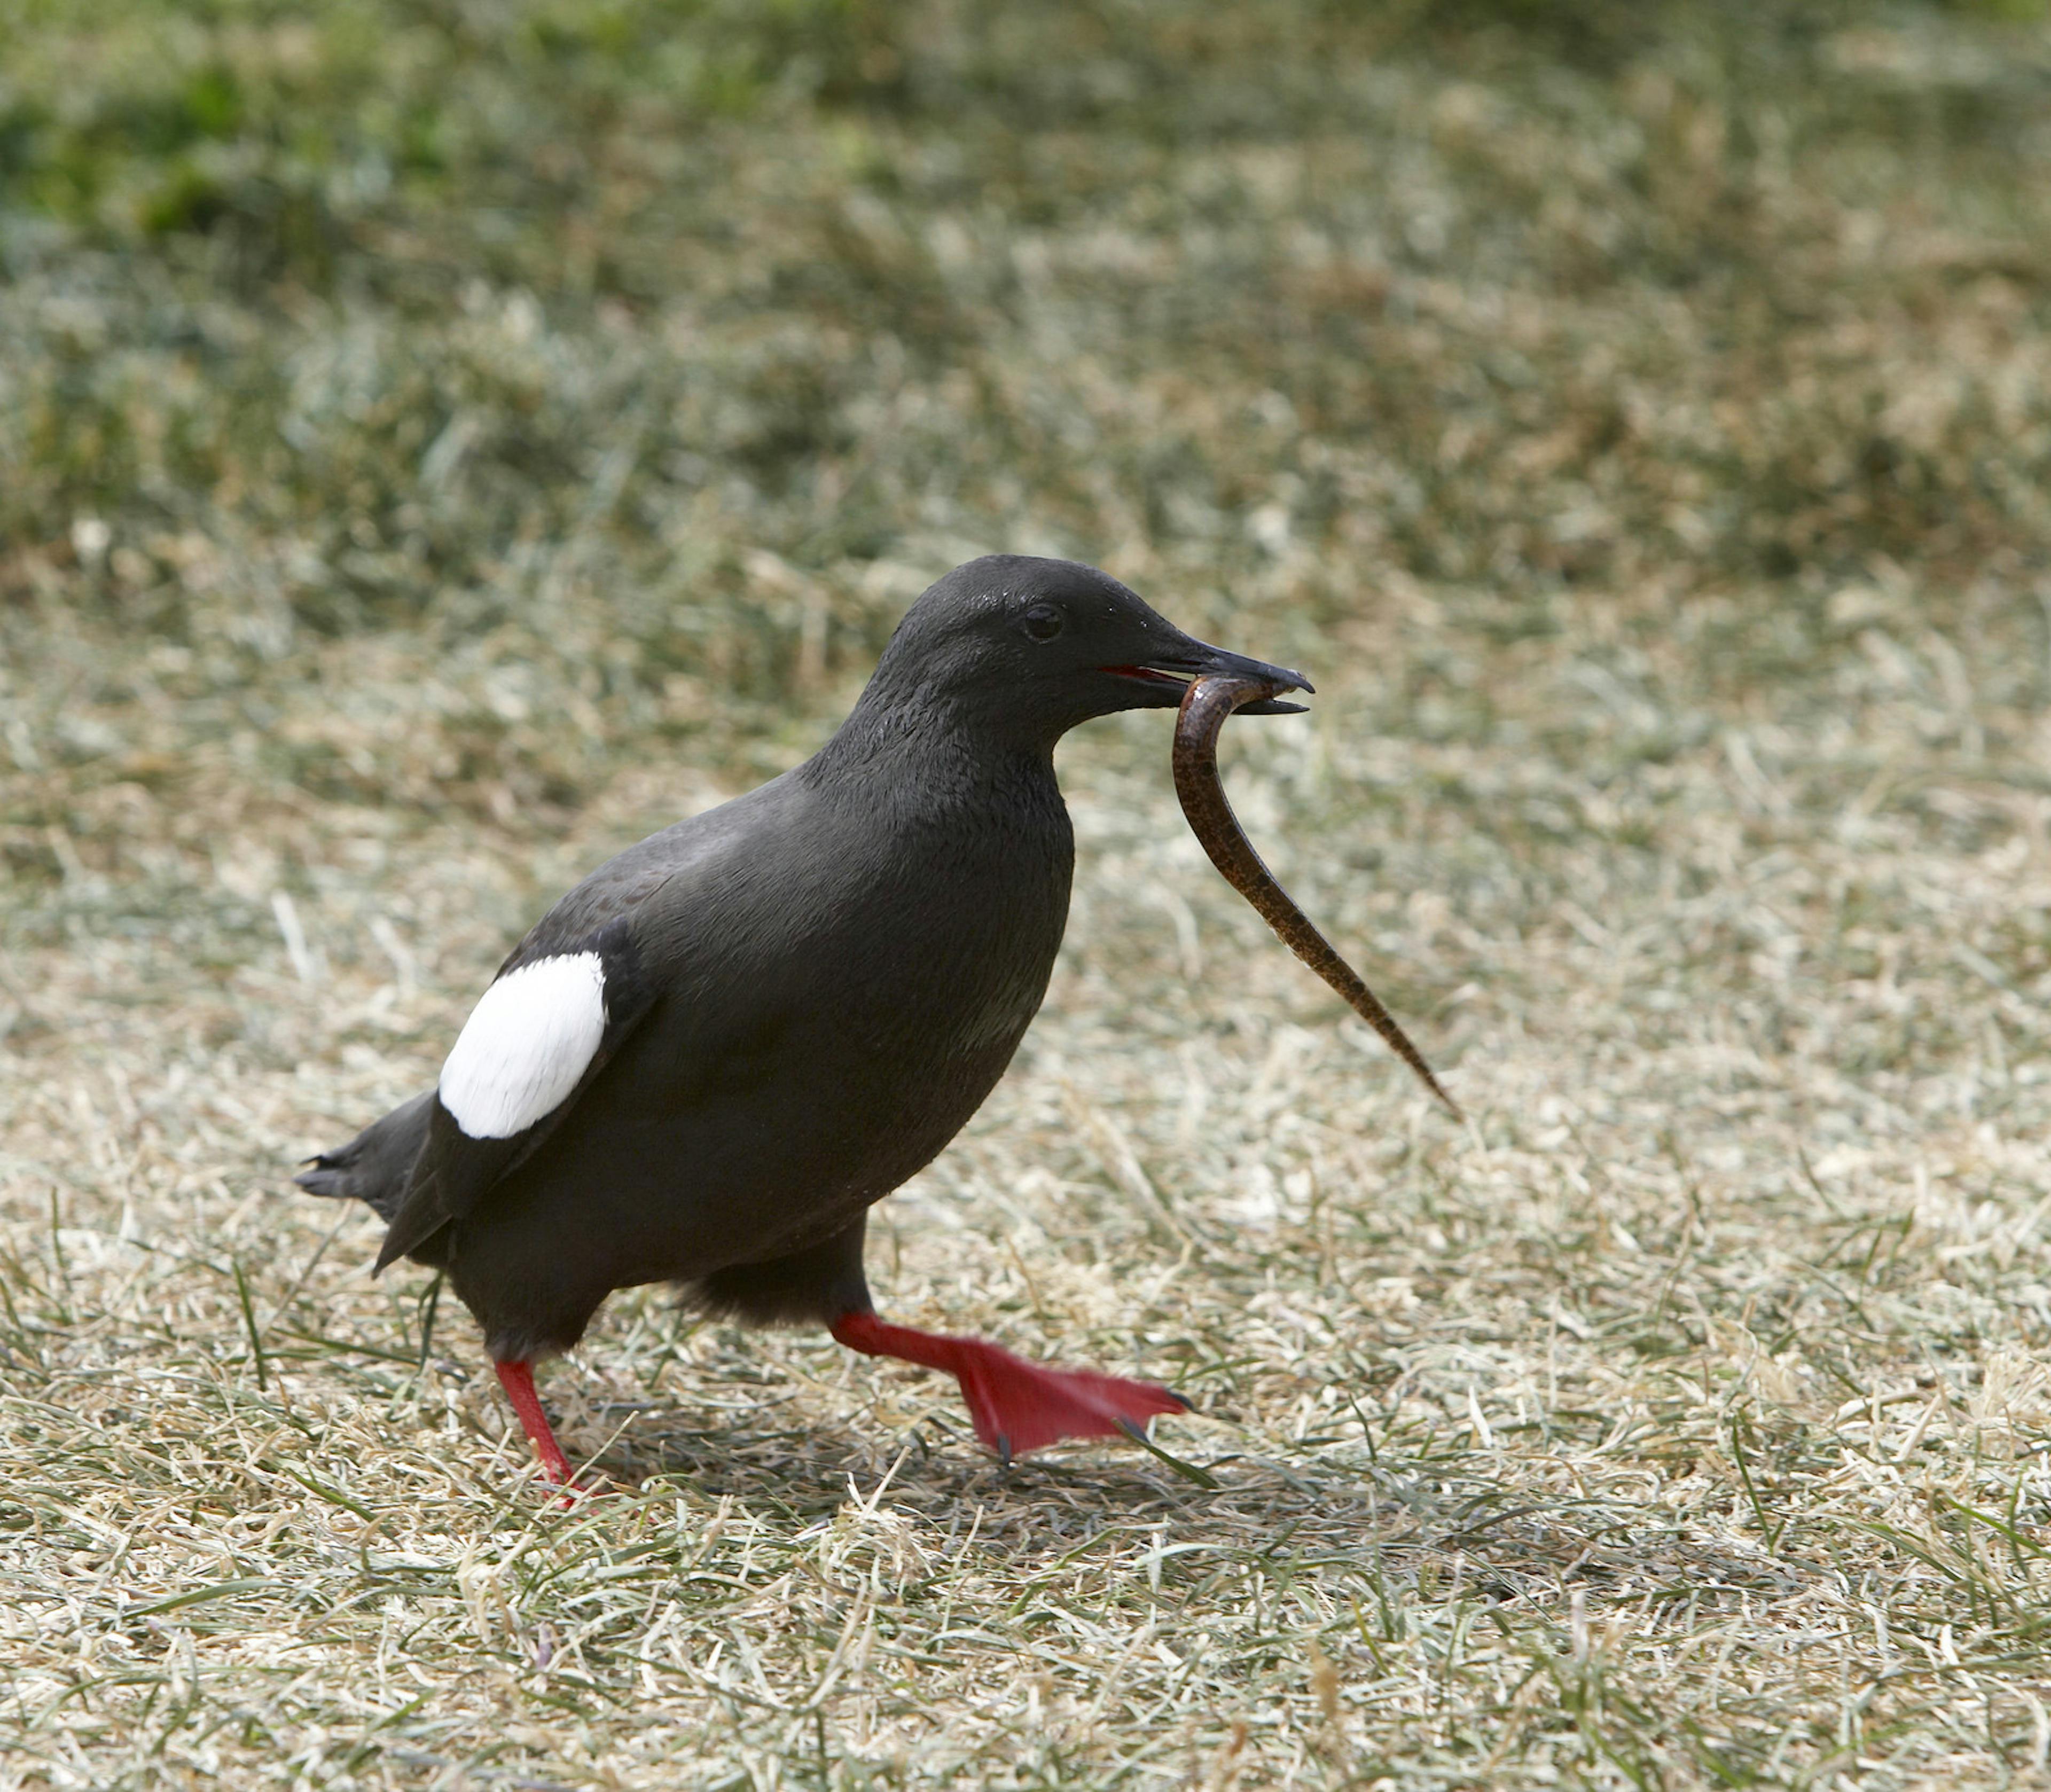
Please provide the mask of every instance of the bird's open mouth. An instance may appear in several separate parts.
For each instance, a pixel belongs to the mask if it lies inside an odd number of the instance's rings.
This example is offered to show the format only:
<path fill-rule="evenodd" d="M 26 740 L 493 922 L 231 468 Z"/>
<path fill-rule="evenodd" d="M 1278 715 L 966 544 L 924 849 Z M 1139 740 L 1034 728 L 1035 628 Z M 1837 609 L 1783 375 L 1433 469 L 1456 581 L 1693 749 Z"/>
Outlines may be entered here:
<path fill-rule="evenodd" d="M 1106 666 L 1104 670 L 1113 675 L 1149 685 L 1181 691 L 1186 689 L 1190 681 L 1187 677 L 1177 676 L 1151 667 L 1134 665 Z"/>
<path fill-rule="evenodd" d="M 1131 663 L 1104 666 L 1102 671 L 1147 693 L 1131 707 L 1167 708 L 1179 705 L 1194 678 L 1217 675 L 1256 677 L 1272 683 L 1277 689 L 1312 690 L 1309 681 L 1299 673 L 1192 642 L 1188 652 L 1165 656 L 1166 664 Z M 1241 705 L 1237 713 L 1244 716 L 1299 713 L 1301 705 L 1274 698 Z"/>

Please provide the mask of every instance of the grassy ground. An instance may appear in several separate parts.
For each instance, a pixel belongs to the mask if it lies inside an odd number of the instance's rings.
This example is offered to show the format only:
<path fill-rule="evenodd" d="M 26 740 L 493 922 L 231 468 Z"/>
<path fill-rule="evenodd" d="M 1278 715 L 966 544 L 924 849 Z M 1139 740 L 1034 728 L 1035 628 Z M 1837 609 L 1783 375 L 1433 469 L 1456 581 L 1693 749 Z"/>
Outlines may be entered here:
<path fill-rule="evenodd" d="M 1451 6 L 711 6 L 0 2 L 0 1783 L 38 1787 L 1932 1786 L 2051 1784 L 2051 45 L 2041 21 L 1990 12 Z M 1082 853 L 1068 947 L 1019 1064 L 963 1140 L 880 1213 L 873 1277 L 890 1310 L 1065 1360 L 1170 1377 L 1202 1409 L 1159 1437 L 1214 1487 L 1131 1448 L 1071 1448 L 1005 1471 L 976 1449 L 951 1388 L 826 1343 L 697 1325 L 654 1290 L 619 1298 L 544 1391 L 619 1494 L 568 1513 L 541 1498 L 464 1315 L 411 1271 L 369 1280 L 376 1224 L 282 1189 L 289 1165 L 424 1083 L 506 943 L 579 872 L 650 828 L 795 762 L 832 727 L 904 603 L 956 559 L 1000 547 L 1097 560 L 1205 635 L 1312 673 L 1315 714 L 1228 731 L 1228 779 L 1254 837 L 1445 1071 L 1471 1122 L 1449 1125 L 1209 870 L 1173 808 L 1162 716 L 1095 726 L 1065 750 Z"/>

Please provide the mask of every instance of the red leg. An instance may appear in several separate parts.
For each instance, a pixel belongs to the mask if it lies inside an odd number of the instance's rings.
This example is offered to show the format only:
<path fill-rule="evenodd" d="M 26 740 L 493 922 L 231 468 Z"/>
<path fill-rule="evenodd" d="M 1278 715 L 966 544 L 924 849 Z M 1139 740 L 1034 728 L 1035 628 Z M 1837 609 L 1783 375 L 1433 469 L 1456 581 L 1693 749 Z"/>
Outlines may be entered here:
<path fill-rule="evenodd" d="M 973 1339 L 926 1333 L 883 1322 L 870 1311 L 844 1314 L 830 1328 L 837 1341 L 861 1353 L 897 1358 L 954 1374 L 959 1383 L 979 1439 L 1006 1460 L 1067 1439 L 1113 1436 L 1142 1427 L 1154 1415 L 1188 1410 L 1188 1402 L 1166 1388 L 1082 1370 L 1062 1370 L 1031 1362 L 994 1345 Z"/>
<path fill-rule="evenodd" d="M 527 1360 L 494 1360 L 494 1367 L 511 1404 L 537 1454 L 544 1475 L 558 1486 L 568 1484 L 572 1477 L 570 1466 L 557 1442 L 535 1388 L 531 1364 Z"/>

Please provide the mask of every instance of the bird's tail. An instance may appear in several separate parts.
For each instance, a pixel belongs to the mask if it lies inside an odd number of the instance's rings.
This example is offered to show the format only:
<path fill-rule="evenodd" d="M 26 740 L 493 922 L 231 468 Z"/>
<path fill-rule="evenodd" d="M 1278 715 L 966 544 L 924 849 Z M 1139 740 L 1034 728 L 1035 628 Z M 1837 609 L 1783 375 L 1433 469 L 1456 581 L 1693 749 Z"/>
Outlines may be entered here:
<path fill-rule="evenodd" d="M 316 1156 L 292 1179 L 298 1185 L 318 1196 L 361 1200 L 389 1222 L 409 1182 L 413 1164 L 427 1137 L 435 1095 L 432 1090 L 387 1114 L 344 1146 Z"/>

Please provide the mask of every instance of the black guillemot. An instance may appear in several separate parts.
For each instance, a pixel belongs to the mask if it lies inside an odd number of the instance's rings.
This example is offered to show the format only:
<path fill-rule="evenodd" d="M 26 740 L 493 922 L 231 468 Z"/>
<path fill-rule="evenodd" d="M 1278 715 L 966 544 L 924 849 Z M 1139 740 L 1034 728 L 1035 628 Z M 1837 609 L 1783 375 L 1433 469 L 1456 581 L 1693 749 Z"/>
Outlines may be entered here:
<path fill-rule="evenodd" d="M 658 832 L 608 861 L 559 901 L 512 951 L 463 1026 L 434 1087 L 389 1113 L 295 1178 L 311 1192 L 365 1201 L 388 1224 L 377 1268 L 403 1257 L 441 1269 L 479 1322 L 498 1376 L 551 1480 L 571 1477 L 533 1388 L 532 1361 L 572 1348 L 610 1293 L 640 1283 L 677 1282 L 706 1308 L 757 1324 L 821 1322 L 846 1346 L 955 1375 L 982 1441 L 1008 1457 L 1065 1439 L 1127 1434 L 1187 1404 L 1164 1387 L 1032 1363 L 990 1343 L 890 1325 L 874 1313 L 861 1263 L 867 1209 L 935 1158 L 1002 1076 L 1045 995 L 1068 914 L 1074 845 L 1052 756 L 1067 729 L 1115 711 L 1177 707 L 1191 678 L 1226 675 L 1308 692 L 1301 674 L 1209 646 L 1176 629 L 1118 580 L 1079 563 L 998 555 L 963 564 L 928 589 L 902 620 L 846 721 L 811 759 L 750 793 Z M 1244 713 L 1294 711 L 1269 696 Z"/>

